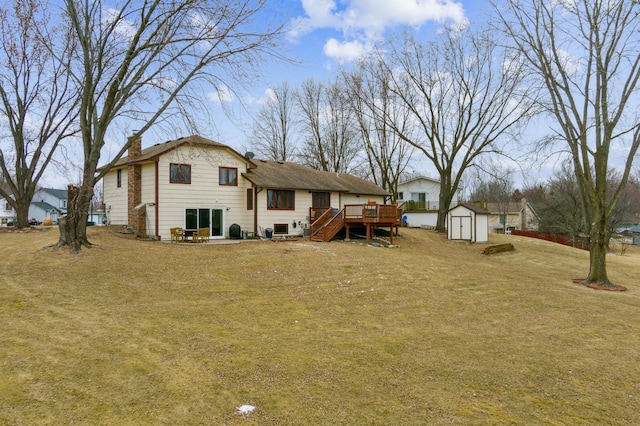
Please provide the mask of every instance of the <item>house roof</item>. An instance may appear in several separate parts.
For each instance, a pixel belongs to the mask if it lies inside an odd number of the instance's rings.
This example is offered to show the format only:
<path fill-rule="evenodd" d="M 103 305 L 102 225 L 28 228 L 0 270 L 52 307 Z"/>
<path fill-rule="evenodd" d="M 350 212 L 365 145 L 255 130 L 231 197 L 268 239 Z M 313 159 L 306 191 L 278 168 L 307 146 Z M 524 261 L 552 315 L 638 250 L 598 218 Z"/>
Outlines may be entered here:
<path fill-rule="evenodd" d="M 506 203 L 487 203 L 487 210 L 492 214 L 501 214 L 505 213 L 510 214 L 518 214 L 522 209 L 522 203 L 518 202 L 510 202 Z"/>
<path fill-rule="evenodd" d="M 67 199 L 68 195 L 68 190 L 66 189 L 61 189 L 45 188 L 41 188 L 40 191 L 42 192 L 46 192 L 50 194 L 59 199 Z"/>
<path fill-rule="evenodd" d="M 440 184 L 440 180 L 421 175 L 398 183 L 398 185 L 402 185 L 417 181 L 424 180 L 439 184 Z M 457 190 L 459 191 L 462 190 L 462 186 L 458 186 Z"/>
<path fill-rule="evenodd" d="M 399 182 L 399 186 L 400 185 L 408 183 L 415 181 L 422 180 L 427 180 L 436 183 L 440 183 L 440 181 L 436 179 L 424 176 L 418 176 L 401 182 Z"/>
<path fill-rule="evenodd" d="M 460 206 L 464 207 L 478 214 L 488 215 L 489 213 L 488 211 L 480 207 L 473 204 L 467 203 L 460 203 L 454 207 L 450 209 L 450 211 Z"/>
<path fill-rule="evenodd" d="M 213 147 L 225 149 L 240 157 L 244 158 L 242 155 L 228 146 L 203 137 L 198 135 L 192 135 L 187 137 L 183 137 L 173 140 L 167 141 L 163 143 L 159 143 L 147 148 L 141 150 L 141 156 L 131 162 L 128 156 L 123 157 L 115 163 L 114 168 L 130 164 L 138 164 L 153 161 L 158 157 L 183 145 L 190 144 L 188 145 L 203 147 Z M 98 168 L 97 171 L 100 172 L 104 165 Z"/>
<path fill-rule="evenodd" d="M 302 189 L 318 191 L 330 191 L 369 195 L 389 196 L 391 194 L 371 182 L 348 174 L 320 171 L 295 163 L 264 160 L 254 160 L 255 167 L 242 175 L 258 187 L 269 188 L 294 189 Z"/>
<path fill-rule="evenodd" d="M 44 211 L 57 211 L 61 213 L 64 211 L 58 208 L 57 208 L 46 202 L 32 202 L 31 205 L 32 206 L 36 207 Z"/>

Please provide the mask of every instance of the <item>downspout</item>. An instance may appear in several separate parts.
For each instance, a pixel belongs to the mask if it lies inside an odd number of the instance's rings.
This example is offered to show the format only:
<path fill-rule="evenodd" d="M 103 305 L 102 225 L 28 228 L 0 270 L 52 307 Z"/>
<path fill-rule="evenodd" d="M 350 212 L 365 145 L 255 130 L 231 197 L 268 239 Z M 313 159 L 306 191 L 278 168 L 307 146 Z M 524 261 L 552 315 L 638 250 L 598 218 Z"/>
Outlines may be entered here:
<path fill-rule="evenodd" d="M 158 188 L 159 180 L 159 159 L 156 159 L 155 164 L 155 234 L 160 242 L 161 238 L 159 232 L 159 186 Z"/>

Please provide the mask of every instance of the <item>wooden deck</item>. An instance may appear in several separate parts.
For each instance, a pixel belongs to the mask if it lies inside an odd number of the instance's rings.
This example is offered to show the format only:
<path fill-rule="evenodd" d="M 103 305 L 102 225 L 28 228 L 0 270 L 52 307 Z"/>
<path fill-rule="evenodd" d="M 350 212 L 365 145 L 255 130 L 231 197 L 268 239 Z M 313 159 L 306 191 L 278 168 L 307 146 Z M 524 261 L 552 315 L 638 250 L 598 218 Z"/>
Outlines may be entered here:
<path fill-rule="evenodd" d="M 390 205 L 371 203 L 366 204 L 346 205 L 340 210 L 330 208 L 320 209 L 310 209 L 310 216 L 311 220 L 310 231 L 310 239 L 314 241 L 329 241 L 342 229 L 346 229 L 346 238 L 349 238 L 350 228 L 366 228 L 366 241 L 369 243 L 373 234 L 373 230 L 378 227 L 388 227 L 390 230 L 390 243 L 393 244 L 393 237 L 401 223 L 401 219 L 402 211 L 396 205 Z"/>

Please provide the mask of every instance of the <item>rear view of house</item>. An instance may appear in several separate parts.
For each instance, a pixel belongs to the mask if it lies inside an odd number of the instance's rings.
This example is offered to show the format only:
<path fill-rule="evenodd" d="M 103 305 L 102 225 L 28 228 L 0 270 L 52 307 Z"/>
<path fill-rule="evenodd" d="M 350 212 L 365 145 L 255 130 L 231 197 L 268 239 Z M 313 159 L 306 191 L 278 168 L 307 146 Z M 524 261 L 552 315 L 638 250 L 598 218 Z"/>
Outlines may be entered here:
<path fill-rule="evenodd" d="M 142 150 L 140 139 L 133 141 L 127 156 L 119 161 L 104 177 L 104 198 L 108 224 L 130 226 L 138 235 L 169 240 L 171 228 L 180 227 L 186 229 L 210 228 L 210 238 L 230 238 L 230 227 L 258 234 L 270 233 L 275 236 L 303 235 L 305 229 L 309 229 L 313 209 L 342 209 L 345 204 L 373 201 L 383 204 L 390 194 L 370 182 L 350 175 L 318 171 L 295 163 L 259 160 L 239 153 L 227 146 L 199 136 L 191 136 L 166 142 Z"/>

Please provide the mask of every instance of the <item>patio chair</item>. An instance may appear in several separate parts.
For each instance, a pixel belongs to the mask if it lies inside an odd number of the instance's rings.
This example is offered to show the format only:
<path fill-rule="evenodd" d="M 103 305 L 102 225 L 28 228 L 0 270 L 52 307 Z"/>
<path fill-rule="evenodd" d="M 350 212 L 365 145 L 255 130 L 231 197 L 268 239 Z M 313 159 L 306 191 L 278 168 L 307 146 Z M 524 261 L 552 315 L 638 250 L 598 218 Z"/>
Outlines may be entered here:
<path fill-rule="evenodd" d="M 183 242 L 184 240 L 184 230 L 181 228 L 178 227 L 174 228 L 170 228 L 171 238 L 171 242 Z"/>
<path fill-rule="evenodd" d="M 209 241 L 210 233 L 210 228 L 206 227 L 208 228 L 198 228 L 198 230 L 194 234 L 193 238 L 195 242 L 207 242 Z"/>

